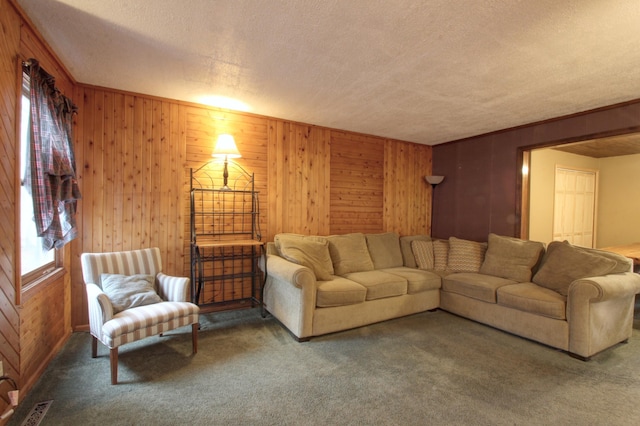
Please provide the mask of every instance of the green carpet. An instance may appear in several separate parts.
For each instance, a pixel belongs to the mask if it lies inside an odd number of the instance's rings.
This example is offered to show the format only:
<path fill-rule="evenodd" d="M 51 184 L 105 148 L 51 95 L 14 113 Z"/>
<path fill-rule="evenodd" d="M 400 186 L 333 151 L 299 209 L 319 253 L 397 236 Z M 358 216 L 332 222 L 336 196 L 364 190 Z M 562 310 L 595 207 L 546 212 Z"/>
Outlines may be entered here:
<path fill-rule="evenodd" d="M 273 318 L 262 319 L 258 309 L 202 315 L 198 355 L 191 356 L 190 327 L 122 347 L 120 351 L 119 385 L 110 385 L 108 350 L 99 344 L 99 358 L 91 359 L 89 334 L 75 333 L 12 417 L 10 425 L 20 425 L 32 407 L 40 401 L 54 400 L 41 425 L 406 425 L 430 424 L 517 425 L 634 425 L 640 420 L 640 320 L 635 321 L 633 339 L 595 356 L 590 362 L 578 361 L 565 353 L 441 311 L 424 313 L 297 343 Z"/>

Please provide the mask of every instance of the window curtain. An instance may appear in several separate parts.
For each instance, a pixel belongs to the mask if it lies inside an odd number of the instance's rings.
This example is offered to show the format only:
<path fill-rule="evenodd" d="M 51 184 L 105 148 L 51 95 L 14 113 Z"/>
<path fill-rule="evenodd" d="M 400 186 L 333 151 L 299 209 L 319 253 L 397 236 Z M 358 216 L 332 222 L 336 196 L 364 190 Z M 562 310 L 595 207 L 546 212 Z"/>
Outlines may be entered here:
<path fill-rule="evenodd" d="M 55 79 L 41 68 L 37 60 L 31 59 L 22 67 L 30 79 L 31 125 L 27 165 L 24 182 L 33 199 L 34 219 L 38 236 L 42 238 L 43 250 L 47 251 L 53 248 L 60 248 L 77 236 L 76 217 L 77 200 L 81 198 L 76 178 L 76 170 L 72 136 L 72 120 L 77 108 L 70 99 L 63 95 L 55 86 Z"/>

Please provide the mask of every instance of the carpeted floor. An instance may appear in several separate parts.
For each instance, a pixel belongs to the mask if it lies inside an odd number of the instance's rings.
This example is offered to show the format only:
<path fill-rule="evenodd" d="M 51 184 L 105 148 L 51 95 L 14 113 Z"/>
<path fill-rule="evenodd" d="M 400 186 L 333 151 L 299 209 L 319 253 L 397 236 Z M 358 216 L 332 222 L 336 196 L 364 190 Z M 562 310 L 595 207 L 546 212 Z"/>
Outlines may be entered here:
<path fill-rule="evenodd" d="M 427 424 L 520 425 L 633 425 L 640 420 L 640 319 L 635 319 L 633 339 L 596 356 L 589 362 L 578 361 L 565 353 L 441 311 L 424 313 L 298 343 L 272 318 L 262 319 L 258 309 L 202 315 L 199 353 L 192 357 L 189 328 L 122 347 L 120 351 L 119 385 L 110 385 L 108 350 L 99 345 L 99 358 L 90 358 L 90 336 L 83 332 L 74 334 L 11 419 L 10 425 L 20 425 L 34 405 L 40 401 L 54 400 L 41 425 L 419 425 Z"/>

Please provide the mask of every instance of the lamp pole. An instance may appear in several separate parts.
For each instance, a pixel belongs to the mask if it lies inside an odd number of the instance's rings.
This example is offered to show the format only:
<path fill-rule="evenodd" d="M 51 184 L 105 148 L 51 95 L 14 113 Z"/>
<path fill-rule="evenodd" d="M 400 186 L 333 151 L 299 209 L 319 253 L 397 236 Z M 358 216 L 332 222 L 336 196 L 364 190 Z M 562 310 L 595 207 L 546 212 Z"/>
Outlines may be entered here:
<path fill-rule="evenodd" d="M 433 209 L 434 201 L 434 195 L 436 186 L 444 180 L 444 176 L 425 176 L 425 181 L 431 185 L 432 189 L 431 205 L 430 224 L 430 236 L 433 237 L 433 219 L 434 207 Z"/>

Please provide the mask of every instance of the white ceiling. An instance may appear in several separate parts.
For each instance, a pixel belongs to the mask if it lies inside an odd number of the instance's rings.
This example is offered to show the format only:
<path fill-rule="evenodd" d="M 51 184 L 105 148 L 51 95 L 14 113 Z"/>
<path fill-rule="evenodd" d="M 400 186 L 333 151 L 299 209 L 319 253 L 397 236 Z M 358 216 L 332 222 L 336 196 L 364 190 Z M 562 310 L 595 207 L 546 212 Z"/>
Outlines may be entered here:
<path fill-rule="evenodd" d="M 290 0 L 17 0 L 78 82 L 198 103 L 216 104 L 225 99 L 237 102 L 230 108 L 307 123 L 433 145 L 439 143 L 640 98 L 640 0 L 628 0 Z"/>

